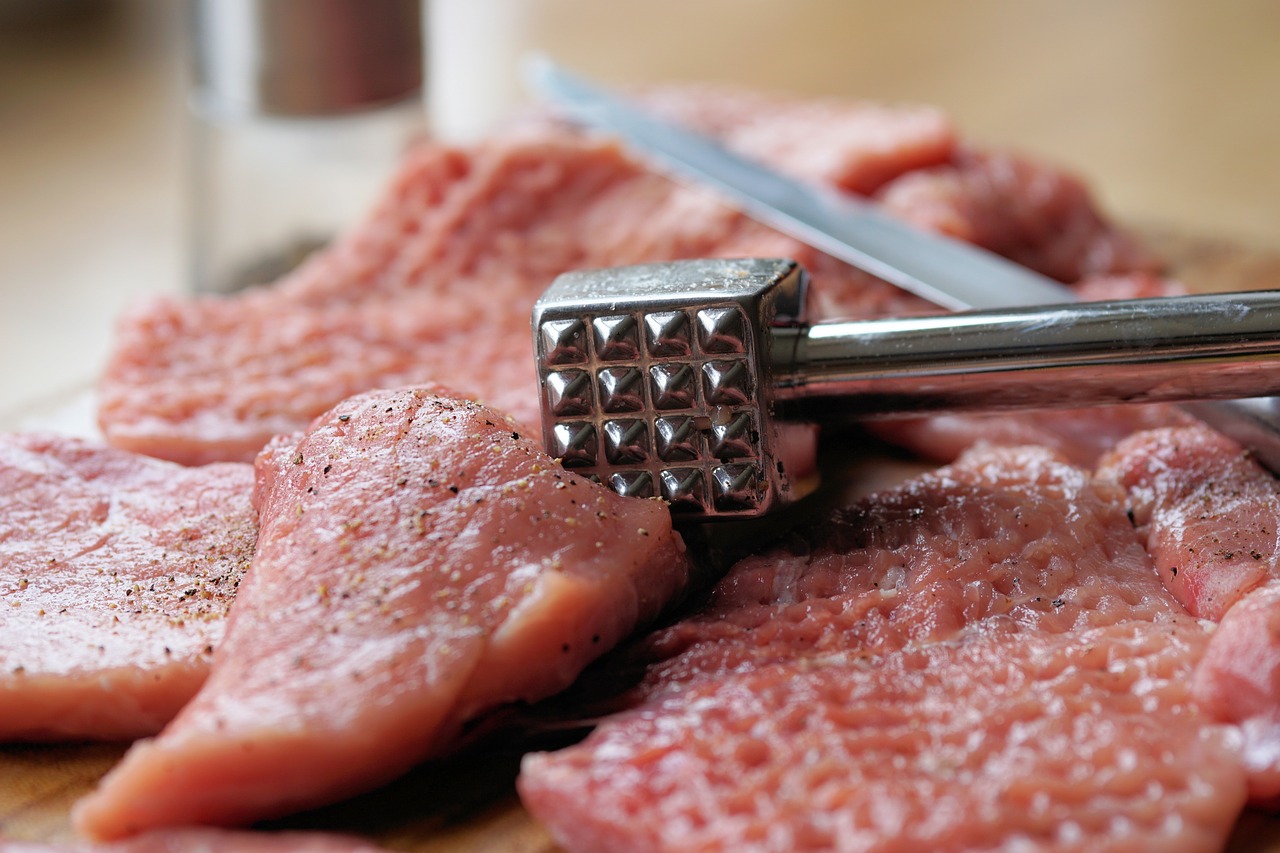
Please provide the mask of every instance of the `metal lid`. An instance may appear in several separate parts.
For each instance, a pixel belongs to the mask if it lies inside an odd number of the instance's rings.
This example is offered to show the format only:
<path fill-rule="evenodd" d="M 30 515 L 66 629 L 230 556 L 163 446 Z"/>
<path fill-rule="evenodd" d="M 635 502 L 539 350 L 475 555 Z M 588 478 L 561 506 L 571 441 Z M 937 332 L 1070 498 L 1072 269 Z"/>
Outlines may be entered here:
<path fill-rule="evenodd" d="M 188 0 L 195 60 L 194 75 L 198 97 L 211 109 L 228 112 L 288 116 L 318 116 L 352 111 L 406 98 L 419 90 L 422 83 L 421 0 Z"/>

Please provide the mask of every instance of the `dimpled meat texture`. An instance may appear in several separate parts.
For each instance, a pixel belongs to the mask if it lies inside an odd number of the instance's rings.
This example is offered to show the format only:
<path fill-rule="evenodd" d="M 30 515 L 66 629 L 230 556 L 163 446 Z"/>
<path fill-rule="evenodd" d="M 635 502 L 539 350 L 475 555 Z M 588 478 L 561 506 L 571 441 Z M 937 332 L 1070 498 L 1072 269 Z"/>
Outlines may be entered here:
<path fill-rule="evenodd" d="M 331 802 L 388 781 L 422 760 L 451 749 L 463 724 L 500 704 L 539 699 L 566 687 L 589 662 L 660 611 L 681 589 L 689 574 L 682 544 L 662 503 L 621 497 L 561 468 L 509 419 L 479 405 L 414 388 L 358 395 L 318 418 L 303 436 L 275 441 L 258 459 L 256 492 L 261 528 L 258 550 L 207 684 L 158 739 L 136 745 L 75 812 L 77 828 L 95 838 L 115 838 L 158 826 L 244 823 Z"/>
<path fill-rule="evenodd" d="M 220 643 L 231 598 L 253 554 L 257 520 L 250 501 L 253 479 L 251 466 L 234 462 L 189 469 L 167 462 L 64 437 L 35 434 L 0 435 L 0 740 L 126 739 L 156 733 L 196 691 L 207 674 L 213 649 Z"/>
<path fill-rule="evenodd" d="M 644 664 L 628 708 L 606 719 L 579 746 L 525 757 L 519 784 L 523 802 L 568 851 L 1219 850 L 1245 801 L 1245 776 L 1229 732 L 1201 715 L 1188 684 L 1209 635 L 1161 586 L 1125 515 L 1121 493 L 1039 449 L 973 451 L 957 463 L 813 523 L 774 551 L 743 560 L 719 583 L 700 612 L 632 647 L 617 666 Z"/>
<path fill-rule="evenodd" d="M 1252 801 L 1274 807 L 1280 800 L 1280 584 L 1278 566 L 1277 531 L 1280 527 L 1280 484 L 1239 445 L 1204 426 L 1141 432 L 1121 443 L 1102 463 L 1099 472 L 1127 488 L 1131 511 L 1163 582 L 1193 614 L 1220 622 L 1196 674 L 1195 691 L 1202 706 L 1217 719 L 1237 725 L 1243 734 Z"/>
<path fill-rule="evenodd" d="M 123 318 L 100 387 L 99 425 L 112 444 L 190 464 L 218 459 L 250 460 L 273 434 L 294 431 L 344 397 L 372 388 L 439 380 L 531 424 L 539 423 L 528 319 L 534 299 L 565 270 L 695 257 L 781 256 L 795 258 L 813 273 L 816 313 L 821 316 L 885 316 L 930 311 L 923 302 L 743 217 L 704 192 L 681 187 L 643 168 L 611 143 L 541 121 L 465 149 L 428 144 L 410 153 L 383 197 L 363 223 L 280 283 L 230 298 L 162 298 L 139 306 Z M 796 101 L 703 90 L 651 95 L 655 107 L 720 134 L 737 148 L 805 178 L 828 181 L 853 192 L 891 194 L 896 179 L 928 166 L 943 168 L 960 154 L 952 126 L 936 110 L 851 103 Z M 1031 206 L 1000 245 L 1010 251 L 1034 237 L 1019 256 L 1032 263 L 1114 238 L 1080 191 L 1047 206 Z M 1021 187 L 1022 173 L 992 190 L 984 186 L 982 206 L 954 202 L 974 181 L 945 191 L 954 211 L 947 228 L 980 207 L 983 235 L 1002 230 L 991 218 L 1005 195 L 1035 190 L 1053 172 L 1041 169 Z M 1042 213 L 1058 222 L 1071 205 L 1085 205 L 1066 250 L 1056 246 L 1052 223 L 1034 227 Z M 1136 269 L 1126 252 L 1097 252 L 1090 273 L 1127 273 Z M 909 218 L 927 209 L 926 225 L 938 220 L 916 191 L 894 207 Z"/>
<path fill-rule="evenodd" d="M 1238 727 L 1243 740 L 1243 758 L 1248 771 L 1250 801 L 1274 810 L 1280 803 L 1280 582 L 1271 581 L 1248 593 L 1225 614 L 1196 672 L 1193 687 L 1197 700 L 1212 718 Z"/>

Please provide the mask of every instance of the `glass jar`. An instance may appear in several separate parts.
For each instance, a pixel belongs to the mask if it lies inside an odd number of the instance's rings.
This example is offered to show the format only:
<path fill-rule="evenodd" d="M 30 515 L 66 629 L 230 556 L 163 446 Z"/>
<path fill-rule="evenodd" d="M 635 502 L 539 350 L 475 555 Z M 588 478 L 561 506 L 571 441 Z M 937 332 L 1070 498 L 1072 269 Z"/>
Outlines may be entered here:
<path fill-rule="evenodd" d="M 276 279 L 361 217 L 387 179 L 407 146 L 423 129 L 420 3 L 416 0 L 188 0 L 195 61 L 189 103 L 190 126 L 189 235 L 192 284 L 196 291 L 224 293 Z"/>

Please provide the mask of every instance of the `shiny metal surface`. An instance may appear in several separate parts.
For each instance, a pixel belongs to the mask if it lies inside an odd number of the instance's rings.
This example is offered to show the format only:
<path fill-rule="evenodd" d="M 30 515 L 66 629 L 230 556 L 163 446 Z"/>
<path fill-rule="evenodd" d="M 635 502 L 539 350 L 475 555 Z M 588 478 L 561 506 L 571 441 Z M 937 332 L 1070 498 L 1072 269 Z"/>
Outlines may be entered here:
<path fill-rule="evenodd" d="M 793 481 L 778 453 L 779 437 L 774 417 L 770 326 L 803 321 L 804 273 L 794 261 L 778 259 L 709 259 L 568 273 L 559 277 L 535 304 L 532 317 L 545 446 L 565 467 L 595 477 L 626 496 L 664 499 L 684 519 L 755 516 L 797 496 Z"/>
<path fill-rule="evenodd" d="M 1258 291 L 1249 293 L 1069 304 L 991 312 L 965 312 L 937 317 L 820 324 L 775 330 L 774 380 L 780 413 L 828 418 L 843 415 L 865 417 L 932 412 L 1072 407 L 1123 402 L 1179 402 L 1280 393 L 1280 291 Z"/>
<path fill-rule="evenodd" d="M 595 477 L 623 495 L 664 498 L 684 521 L 758 515 L 795 497 L 777 433 L 784 421 L 900 416 L 943 411 L 980 411 L 1070 407 L 1112 403 L 1199 400 L 1280 393 L 1280 291 L 1030 307 L 901 319 L 807 324 L 803 309 L 807 277 L 794 261 L 778 259 L 684 261 L 569 273 L 558 278 L 535 306 L 532 319 L 546 449 L 570 468 Z"/>
<path fill-rule="evenodd" d="M 671 173 L 717 190 L 751 217 L 932 302 L 953 309 L 1031 305 L 1064 301 L 1059 283 L 998 256 L 957 241 L 911 228 L 853 197 L 820 186 L 801 183 L 763 165 L 737 155 L 706 136 L 656 118 L 541 58 L 528 64 L 527 77 L 537 92 L 582 124 L 619 134 L 627 143 Z"/>
<path fill-rule="evenodd" d="M 194 81 L 203 109 L 221 113 L 285 116 L 331 115 L 403 99 L 418 91 L 422 83 L 421 0 L 187 0 L 194 57 Z"/>
<path fill-rule="evenodd" d="M 675 173 L 715 189 L 753 218 L 939 305 L 954 309 L 985 309 L 1073 302 L 1075 293 L 1063 285 L 977 247 L 911 228 L 850 197 L 798 182 L 767 167 L 734 154 L 701 134 L 655 119 L 616 96 L 541 59 L 528 65 L 528 78 L 538 92 L 586 125 L 613 131 Z M 1185 410 L 1249 449 L 1259 463 L 1280 474 L 1280 401 L 1218 399 L 1185 405 Z"/>

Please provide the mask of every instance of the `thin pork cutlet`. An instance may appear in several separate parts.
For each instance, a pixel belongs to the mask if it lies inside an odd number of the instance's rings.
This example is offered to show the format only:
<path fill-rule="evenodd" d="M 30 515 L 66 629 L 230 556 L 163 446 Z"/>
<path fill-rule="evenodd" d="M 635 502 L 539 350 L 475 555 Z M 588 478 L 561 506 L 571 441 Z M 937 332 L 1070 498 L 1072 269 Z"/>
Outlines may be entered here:
<path fill-rule="evenodd" d="M 704 192 L 679 186 L 635 162 L 613 143 L 544 123 L 466 148 L 427 144 L 410 154 L 368 219 L 296 272 L 271 286 L 229 298 L 162 298 L 140 306 L 123 318 L 100 388 L 99 425 L 114 445 L 190 464 L 222 459 L 249 461 L 273 434 L 295 431 L 343 397 L 374 388 L 437 380 L 536 426 L 539 396 L 530 357 L 528 318 L 535 298 L 563 271 L 694 257 L 780 256 L 794 258 L 811 271 L 818 317 L 899 315 L 932 310 L 920 300 L 748 219 Z M 1149 260 L 1119 247 L 1127 241 L 1099 216 L 1079 184 L 1049 168 L 997 158 L 977 160 L 958 145 L 951 123 L 935 110 L 831 101 L 811 102 L 701 89 L 652 94 L 656 107 L 721 135 L 731 146 L 809 179 L 826 181 L 851 192 L 880 194 L 889 210 L 925 224 L 981 236 L 1029 263 L 1060 264 L 1063 254 L 1083 253 L 1072 273 L 1099 275 L 1149 269 Z M 926 168 L 945 170 L 950 163 L 963 179 L 949 182 L 945 173 L 896 193 L 895 183 Z"/>
<path fill-rule="evenodd" d="M 257 517 L 251 505 L 252 467 L 238 462 L 191 468 L 70 438 L 33 434 L 0 435 L 0 740 L 126 739 L 156 733 L 193 696 L 208 673 L 214 648 L 221 642 L 227 610 L 253 553 Z"/>
<path fill-rule="evenodd" d="M 568 851 L 1039 850 L 1220 850 L 1246 800 L 1245 774 L 1232 732 L 1201 713 L 1192 695 L 1192 675 L 1211 634 L 1162 587 L 1125 513 L 1122 492 L 1037 448 L 972 451 L 957 463 L 834 513 L 785 539 L 782 548 L 740 561 L 693 616 L 651 635 L 619 659 L 645 668 L 626 710 L 606 718 L 579 746 L 526 757 L 519 782 L 523 802 Z"/>
<path fill-rule="evenodd" d="M 259 546 L 207 684 L 157 739 L 138 743 L 74 813 L 77 827 L 94 838 L 111 839 L 159 826 L 246 823 L 342 799 L 390 780 L 420 761 L 449 750 L 466 721 L 505 703 L 537 700 L 567 687 L 585 665 L 664 608 L 686 584 L 689 563 L 663 503 L 626 498 L 561 468 L 509 419 L 483 406 L 416 388 L 358 395 L 318 418 L 305 434 L 275 442 L 258 457 L 255 497 L 262 525 Z"/>
<path fill-rule="evenodd" d="M 1127 490 L 1130 511 L 1163 582 L 1193 615 L 1218 621 L 1249 591 L 1280 574 L 1280 549 L 1277 545 L 1280 528 L 1280 483 L 1237 443 L 1202 425 L 1142 432 L 1121 443 L 1100 463 L 1099 475 L 1114 480 Z"/>
<path fill-rule="evenodd" d="M 1238 726 L 1242 733 L 1252 801 L 1273 807 L 1280 802 L 1280 546 L 1280 484 L 1238 444 L 1203 426 L 1142 432 L 1121 443 L 1103 462 L 1099 472 L 1126 487 L 1131 512 L 1163 582 L 1193 614 L 1220 622 L 1197 672 L 1194 685 L 1197 699 L 1213 718 Z"/>

